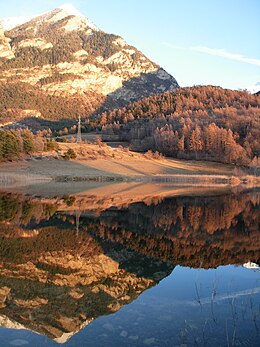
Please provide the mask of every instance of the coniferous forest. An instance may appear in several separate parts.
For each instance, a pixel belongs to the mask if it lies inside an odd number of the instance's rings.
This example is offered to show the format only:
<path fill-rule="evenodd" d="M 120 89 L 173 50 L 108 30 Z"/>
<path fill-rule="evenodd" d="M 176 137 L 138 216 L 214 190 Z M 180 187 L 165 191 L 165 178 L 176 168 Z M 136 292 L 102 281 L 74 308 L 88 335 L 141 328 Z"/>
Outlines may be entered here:
<path fill-rule="evenodd" d="M 241 165 L 247 165 L 258 160 L 259 155 L 260 121 L 259 95 L 252 95 L 245 91 L 228 90 L 212 86 L 197 86 L 195 87 L 178 89 L 174 91 L 152 96 L 132 103 L 125 107 L 104 112 L 91 118 L 90 124 L 95 128 L 101 127 L 103 135 L 118 134 L 121 140 L 129 141 L 131 148 L 139 151 L 156 150 L 167 156 L 187 159 L 210 160 Z"/>
<path fill-rule="evenodd" d="M 181 88 L 174 91 L 151 96 L 134 102 L 123 107 L 105 111 L 101 113 L 85 114 L 85 122 L 82 127 L 82 131 L 100 131 L 104 138 L 116 135 L 119 136 L 119 140 L 128 142 L 131 149 L 143 152 L 148 150 L 157 151 L 166 156 L 182 159 L 204 160 L 213 161 L 238 165 L 259 167 L 260 147 L 259 143 L 260 133 L 260 121 L 259 94 L 252 95 L 245 91 L 230 90 L 212 86 L 197 86 L 189 88 Z M 0 143 L 0 160 L 14 159 L 21 153 L 31 153 L 35 148 L 41 149 L 46 141 L 46 130 L 35 135 L 29 134 L 29 130 L 15 131 L 2 131 Z M 67 120 L 63 118 L 61 122 L 54 122 L 57 134 L 57 128 L 61 128 L 68 123 L 68 127 L 72 122 L 67 114 Z M 66 132 L 74 133 L 76 128 L 74 124 L 71 128 L 65 127 Z M 49 129 L 49 134 L 55 129 Z M 62 130 L 58 133 L 63 134 Z"/>
<path fill-rule="evenodd" d="M 19 129 L 15 130 L 0 130 L 0 161 L 10 161 L 19 159 L 23 155 L 27 155 L 32 153 L 36 151 L 48 151 L 58 149 L 58 145 L 56 142 L 49 139 L 49 135 L 50 135 L 48 131 L 40 131 L 35 134 L 28 129 Z"/>

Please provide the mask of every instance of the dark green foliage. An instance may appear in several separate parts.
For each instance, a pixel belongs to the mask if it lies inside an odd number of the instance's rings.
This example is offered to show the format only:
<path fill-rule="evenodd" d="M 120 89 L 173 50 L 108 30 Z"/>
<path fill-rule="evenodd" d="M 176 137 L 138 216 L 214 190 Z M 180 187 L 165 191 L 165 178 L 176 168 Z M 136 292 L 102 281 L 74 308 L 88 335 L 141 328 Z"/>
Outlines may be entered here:
<path fill-rule="evenodd" d="M 21 130 L 0 130 L 0 161 L 14 160 L 19 158 L 22 154 L 30 154 L 36 150 L 43 150 L 43 147 L 47 148 L 46 139 L 40 134 L 34 135 L 31 131 L 27 129 Z M 54 142 L 55 149 L 58 144 Z"/>
<path fill-rule="evenodd" d="M 57 142 L 52 140 L 47 140 L 46 145 L 46 150 L 49 151 L 58 150 L 59 148 L 59 146 Z"/>
<path fill-rule="evenodd" d="M 55 65 L 61 62 L 69 62 L 74 61 L 73 53 L 81 49 L 82 47 L 82 43 L 80 37 L 75 33 L 70 33 L 60 32 L 58 36 L 56 32 L 44 27 L 41 28 L 41 35 L 46 41 L 52 43 L 53 47 L 45 49 L 42 49 L 34 46 L 24 47 L 19 47 L 18 44 L 22 41 L 31 38 L 26 32 L 20 35 L 15 32 L 9 35 L 11 39 L 11 46 L 17 47 L 15 51 L 15 58 L 5 61 L 0 68 L 0 70 L 5 70 L 13 68 L 21 68 L 28 67 L 43 66 L 47 64 Z"/>
<path fill-rule="evenodd" d="M 106 65 L 107 68 L 112 72 L 116 71 L 119 67 L 119 64 L 115 63 L 116 62 L 111 62 L 111 63 Z"/>
<path fill-rule="evenodd" d="M 69 148 L 66 153 L 65 153 L 63 157 L 65 160 L 76 159 L 77 156 L 74 150 L 70 148 Z"/>
<path fill-rule="evenodd" d="M 72 196 L 64 195 L 63 197 L 63 201 L 65 202 L 67 206 L 73 206 L 74 202 L 75 202 L 76 198 Z"/>
<path fill-rule="evenodd" d="M 14 131 L 0 131 L 0 160 L 13 160 L 19 157 L 20 151 L 21 145 L 20 147 L 19 135 Z"/>
<path fill-rule="evenodd" d="M 25 130 L 23 130 L 21 134 L 23 141 L 23 149 L 24 153 L 28 154 L 32 153 L 35 149 L 35 138 L 33 134 L 27 129 Z"/>
<path fill-rule="evenodd" d="M 95 31 L 90 35 L 83 32 L 65 32 L 62 27 L 71 18 L 68 17 L 51 25 L 43 23 L 39 26 L 37 35 L 53 45 L 51 48 L 43 49 L 34 46 L 26 47 L 19 47 L 19 43 L 24 40 L 33 38 L 35 36 L 31 33 L 27 32 L 26 27 L 21 26 L 18 33 L 16 30 L 8 32 L 8 35 L 11 40 L 11 46 L 16 47 L 14 59 L 7 60 L 0 66 L 0 70 L 5 70 L 15 68 L 33 67 L 38 66 L 43 66 L 48 64 L 53 65 L 63 62 L 70 62 L 76 60 L 72 54 L 83 48 L 87 50 L 91 58 L 87 58 L 88 63 L 92 57 L 92 62 L 96 62 L 95 57 L 102 55 L 106 59 L 120 50 L 120 47 L 114 44 L 113 41 L 119 37 L 117 36 L 99 31 Z"/>
<path fill-rule="evenodd" d="M 56 140 L 56 142 L 64 142 L 62 143 L 67 142 L 67 139 L 64 137 L 57 137 Z"/>
<path fill-rule="evenodd" d="M 0 222 L 5 221 L 3 222 L 8 222 L 13 220 L 17 215 L 20 208 L 20 205 L 18 200 L 14 197 L 10 195 L 5 196 L 4 194 L 4 196 L 0 196 Z"/>
<path fill-rule="evenodd" d="M 44 85 L 57 82 L 62 82 L 70 80 L 79 79 L 83 77 L 81 77 L 71 73 L 67 73 L 61 74 L 57 73 L 53 73 L 51 76 L 45 77 L 40 79 L 38 83 L 38 84 L 43 85 Z"/>
<path fill-rule="evenodd" d="M 96 65 L 97 66 L 101 65 L 100 64 L 96 59 L 96 57 L 90 55 L 86 57 L 80 61 L 81 65 L 92 64 Z"/>
<path fill-rule="evenodd" d="M 20 200 L 18 196 L 9 194 L 0 194 L 0 222 L 6 222 L 19 221 L 20 224 L 28 224 L 33 220 L 34 222 L 43 219 L 48 219 L 56 212 L 57 206 L 53 205 L 42 204 L 38 204 L 29 200 L 24 201 Z"/>
<path fill-rule="evenodd" d="M 120 47 L 114 44 L 113 41 L 120 37 L 112 34 L 108 34 L 101 31 L 93 31 L 91 35 L 88 35 L 84 33 L 81 33 L 80 37 L 82 41 L 82 46 L 90 55 L 97 56 L 101 56 L 106 59 L 108 58 L 119 51 L 120 51 Z"/>
<path fill-rule="evenodd" d="M 15 54 L 15 58 L 8 60 L 1 66 L 1 70 L 6 70 L 14 68 L 18 68 L 31 67 L 38 66 L 36 65 L 42 66 L 48 63 L 50 59 L 51 55 L 50 50 L 45 50 L 44 55 L 42 50 L 36 47 L 26 47 L 17 49 Z"/>
<path fill-rule="evenodd" d="M 6 70 L 14 68 L 22 68 L 26 67 L 29 68 L 37 66 L 43 66 L 48 64 L 55 65 L 59 63 L 74 60 L 70 52 L 63 49 L 63 47 L 55 46 L 55 47 L 42 50 L 42 49 L 35 47 L 26 47 L 18 48 L 15 54 L 15 58 L 6 61 L 0 68 L 0 70 Z"/>
<path fill-rule="evenodd" d="M 64 31 L 63 27 L 72 16 L 69 16 L 59 21 L 52 23 L 38 22 L 32 25 L 37 25 L 37 34 L 34 33 L 33 29 L 28 28 L 28 24 L 25 24 L 6 33 L 6 36 L 10 38 L 11 42 L 10 43 L 11 47 L 15 48 L 15 58 L 8 61 L 2 66 L 2 69 L 25 67 L 42 66 L 46 64 L 58 64 L 59 62 L 70 61 L 74 61 L 73 53 L 81 49 L 82 47 L 82 42 L 77 32 L 68 32 Z M 36 36 L 53 45 L 53 47 L 46 49 L 42 49 L 35 47 L 19 47 L 19 43 L 24 40 L 33 38 Z"/>

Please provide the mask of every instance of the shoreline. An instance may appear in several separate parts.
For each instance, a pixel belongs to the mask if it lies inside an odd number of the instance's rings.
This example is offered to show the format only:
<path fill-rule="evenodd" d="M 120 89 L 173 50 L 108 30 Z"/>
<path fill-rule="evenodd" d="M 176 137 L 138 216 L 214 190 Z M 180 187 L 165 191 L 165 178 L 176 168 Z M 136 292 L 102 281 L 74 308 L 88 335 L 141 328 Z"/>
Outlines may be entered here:
<path fill-rule="evenodd" d="M 212 176 L 200 175 L 186 176 L 182 175 L 168 176 L 164 176 L 120 177 L 121 176 L 97 177 L 92 176 L 84 177 L 66 177 L 66 180 L 62 179 L 40 176 L 27 175 L 25 181 L 25 175 L 11 174 L 12 180 L 3 183 L 0 172 L 0 193 L 6 193 L 17 194 L 29 197 L 43 199 L 51 199 L 59 198 L 63 196 L 72 196 L 81 201 L 81 199 L 94 202 L 100 198 L 105 205 L 122 204 L 137 201 L 143 201 L 183 195 L 188 196 L 197 195 L 222 194 L 235 192 L 236 193 L 251 189 L 256 189 L 260 187 L 259 181 L 255 183 L 232 182 L 232 178 L 225 176 Z"/>
<path fill-rule="evenodd" d="M 176 197 L 183 197 L 210 196 L 214 197 L 224 195 L 246 193 L 251 193 L 259 190 L 259 188 L 253 188 L 245 186 L 240 186 L 232 187 L 228 185 L 203 186 L 193 185 L 175 185 L 168 183 L 119 182 L 114 183 L 90 182 L 89 184 L 79 185 L 75 184 L 74 188 L 66 191 L 63 184 L 60 190 L 51 185 L 42 185 L 42 190 L 37 187 L 26 187 L 26 189 L 18 188 L 0 190 L 0 196 L 10 195 L 15 197 L 21 201 L 27 201 L 31 203 L 42 203 L 57 206 L 57 210 L 69 213 L 75 213 L 75 211 L 85 211 L 96 212 L 105 210 L 111 208 L 125 208 L 134 203 L 143 203 L 147 205 L 156 204 L 165 199 Z"/>
<path fill-rule="evenodd" d="M 131 187 L 138 183 L 142 192 L 142 186 L 162 186 L 169 185 L 169 189 L 176 187 L 185 187 L 185 189 L 203 188 L 203 190 L 211 188 L 221 189 L 244 189 L 244 187 L 260 187 L 260 177 L 246 176 L 237 177 L 233 175 L 234 166 L 213 162 L 189 161 L 168 158 L 156 159 L 148 157 L 144 154 L 128 151 L 121 148 L 112 148 L 108 146 L 101 146 L 94 144 L 80 144 L 62 143 L 59 153 L 54 151 L 49 153 L 35 153 L 15 162 L 0 163 L 0 191 L 21 192 L 28 195 L 53 196 L 79 194 L 95 187 L 100 187 L 104 190 L 103 195 L 107 194 L 111 185 L 127 184 Z M 66 161 L 60 156 L 69 148 L 73 148 L 77 154 L 77 159 Z"/>

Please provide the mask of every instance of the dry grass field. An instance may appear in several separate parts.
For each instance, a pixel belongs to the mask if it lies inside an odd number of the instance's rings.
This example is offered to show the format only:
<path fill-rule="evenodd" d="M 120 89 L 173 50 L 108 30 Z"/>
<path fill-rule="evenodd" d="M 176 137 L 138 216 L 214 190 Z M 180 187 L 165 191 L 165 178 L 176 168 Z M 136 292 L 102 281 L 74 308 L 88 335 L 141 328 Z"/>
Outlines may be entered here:
<path fill-rule="evenodd" d="M 222 188 L 237 184 L 232 179 L 233 166 L 210 162 L 186 161 L 167 158 L 155 159 L 149 155 L 133 152 L 124 148 L 112 148 L 104 144 L 92 144 L 60 143 L 58 151 L 39 153 L 16 162 L 1 163 L 0 168 L 0 190 L 22 191 L 28 194 L 44 196 L 53 196 L 63 194 L 81 194 L 87 191 L 91 194 L 99 194 L 103 197 L 107 195 L 117 195 L 125 190 L 133 197 L 140 194 L 149 198 L 150 194 L 155 195 L 160 191 L 171 190 L 174 184 L 174 191 L 189 187 L 190 192 L 198 187 L 209 188 L 217 187 Z M 70 148 L 75 151 L 77 158 L 73 160 L 64 160 L 63 155 Z"/>

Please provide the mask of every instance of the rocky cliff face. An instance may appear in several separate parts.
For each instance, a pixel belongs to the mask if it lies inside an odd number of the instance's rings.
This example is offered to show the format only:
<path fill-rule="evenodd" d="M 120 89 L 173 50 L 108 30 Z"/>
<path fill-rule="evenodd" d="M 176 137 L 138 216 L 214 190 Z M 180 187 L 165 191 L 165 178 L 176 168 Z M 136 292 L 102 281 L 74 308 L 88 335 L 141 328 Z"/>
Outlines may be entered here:
<path fill-rule="evenodd" d="M 73 98 L 78 97 L 83 100 L 91 93 L 99 96 L 99 102 L 95 107 L 100 106 L 105 98 L 120 104 L 154 94 L 177 88 L 178 84 L 174 78 L 156 64 L 151 61 L 134 47 L 130 46 L 119 36 L 105 33 L 98 28 L 89 20 L 72 9 L 67 7 L 61 7 L 32 19 L 7 31 L 0 29 L 0 81 L 6 85 L 15 84 L 19 85 L 18 92 L 22 82 L 32 86 L 46 95 Z M 0 108 L 26 108 L 26 102 L 23 106 L 11 104 L 9 100 L 1 100 Z M 11 28 L 10 21 L 2 21 L 2 25 Z M 33 101 L 29 99 L 27 109 L 32 109 Z"/>
<path fill-rule="evenodd" d="M 5 36 L 3 27 L 0 24 L 0 58 L 8 60 L 8 59 L 12 59 L 15 58 L 14 52 L 12 50 L 9 41 L 10 43 L 10 39 L 9 39 Z"/>

